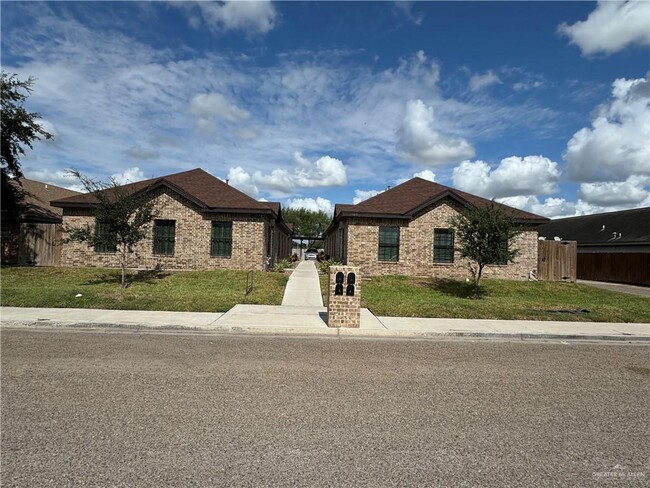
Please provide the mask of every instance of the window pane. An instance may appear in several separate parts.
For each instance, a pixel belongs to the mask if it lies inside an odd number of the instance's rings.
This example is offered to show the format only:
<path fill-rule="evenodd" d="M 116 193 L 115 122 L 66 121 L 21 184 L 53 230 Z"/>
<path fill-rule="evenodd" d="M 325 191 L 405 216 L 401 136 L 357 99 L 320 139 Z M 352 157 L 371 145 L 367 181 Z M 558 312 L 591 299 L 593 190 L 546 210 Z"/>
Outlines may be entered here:
<path fill-rule="evenodd" d="M 224 222 L 212 221 L 211 240 L 211 256 L 216 257 L 231 257 L 232 249 L 232 222 Z"/>
<path fill-rule="evenodd" d="M 111 237 L 108 232 L 108 225 L 100 220 L 96 221 L 95 228 L 95 233 L 97 238 L 103 241 L 95 246 L 95 252 L 104 252 L 108 253 L 117 251 L 116 238 L 112 236 L 114 238 L 109 239 L 107 238 Z"/>
<path fill-rule="evenodd" d="M 153 250 L 154 254 L 165 255 L 173 255 L 175 248 L 175 220 L 156 220 L 154 223 L 154 243 Z"/>
<path fill-rule="evenodd" d="M 453 229 L 437 228 L 434 231 L 434 240 L 433 259 L 434 263 L 453 263 L 454 255 L 454 233 Z"/>
<path fill-rule="evenodd" d="M 399 227 L 379 227 L 379 240 L 378 259 L 381 261 L 399 261 Z"/>

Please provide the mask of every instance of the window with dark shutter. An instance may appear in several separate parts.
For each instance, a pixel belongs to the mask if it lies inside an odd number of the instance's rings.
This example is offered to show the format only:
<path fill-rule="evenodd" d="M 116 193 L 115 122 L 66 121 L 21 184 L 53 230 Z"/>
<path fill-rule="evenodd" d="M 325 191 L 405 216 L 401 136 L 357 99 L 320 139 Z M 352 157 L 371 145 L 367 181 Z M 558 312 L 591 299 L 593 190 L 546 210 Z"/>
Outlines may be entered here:
<path fill-rule="evenodd" d="M 454 263 L 454 233 L 453 229 L 443 228 L 436 228 L 434 231 L 434 238 L 433 261 L 435 263 Z"/>
<path fill-rule="evenodd" d="M 379 227 L 379 238 L 378 261 L 390 261 L 395 262 L 399 261 L 399 249 L 400 231 L 399 227 Z"/>
<path fill-rule="evenodd" d="M 117 251 L 116 236 L 109 233 L 109 227 L 107 223 L 100 220 L 97 220 L 95 224 L 95 236 L 97 241 L 94 248 L 95 252 L 104 253 L 113 253 Z"/>
<path fill-rule="evenodd" d="M 228 222 L 212 221 L 211 242 L 211 250 L 210 252 L 212 257 L 231 257 L 232 251 L 232 222 Z"/>
<path fill-rule="evenodd" d="M 173 255 L 175 248 L 175 220 L 154 220 L 153 237 L 153 253 L 157 255 Z"/>

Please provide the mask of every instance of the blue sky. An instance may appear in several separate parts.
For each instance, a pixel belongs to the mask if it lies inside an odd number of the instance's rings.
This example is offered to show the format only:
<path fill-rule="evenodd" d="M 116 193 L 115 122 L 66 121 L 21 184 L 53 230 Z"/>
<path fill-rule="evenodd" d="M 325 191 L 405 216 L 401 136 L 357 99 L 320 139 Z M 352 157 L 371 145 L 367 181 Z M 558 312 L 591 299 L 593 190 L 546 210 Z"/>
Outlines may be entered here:
<path fill-rule="evenodd" d="M 71 188 L 75 183 L 63 175 L 72 166 L 93 177 L 132 181 L 200 167 L 256 198 L 331 211 L 334 203 L 354 203 L 416 175 L 554 218 L 650 205 L 650 2 L 636 2 L 174 2 L 2 2 L 2 69 L 37 80 L 27 108 L 41 113 L 43 125 L 56 137 L 36 144 L 22 161 L 25 176 Z"/>

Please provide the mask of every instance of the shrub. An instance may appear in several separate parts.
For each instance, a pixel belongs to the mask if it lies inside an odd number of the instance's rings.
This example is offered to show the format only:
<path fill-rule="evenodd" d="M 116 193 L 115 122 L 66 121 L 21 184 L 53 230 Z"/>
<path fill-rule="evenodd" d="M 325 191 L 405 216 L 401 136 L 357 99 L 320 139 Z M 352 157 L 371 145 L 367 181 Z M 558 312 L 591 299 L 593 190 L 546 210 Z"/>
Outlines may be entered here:
<path fill-rule="evenodd" d="M 342 264 L 338 261 L 334 259 L 325 259 L 327 260 L 322 260 L 320 263 L 320 270 L 322 273 L 327 274 L 329 270 L 329 267 L 333 265 L 338 265 Z"/>
<path fill-rule="evenodd" d="M 274 272 L 278 272 L 283 273 L 287 268 L 291 268 L 292 266 L 292 259 L 290 258 L 286 258 L 284 259 L 279 261 L 273 266 L 272 271 Z"/>

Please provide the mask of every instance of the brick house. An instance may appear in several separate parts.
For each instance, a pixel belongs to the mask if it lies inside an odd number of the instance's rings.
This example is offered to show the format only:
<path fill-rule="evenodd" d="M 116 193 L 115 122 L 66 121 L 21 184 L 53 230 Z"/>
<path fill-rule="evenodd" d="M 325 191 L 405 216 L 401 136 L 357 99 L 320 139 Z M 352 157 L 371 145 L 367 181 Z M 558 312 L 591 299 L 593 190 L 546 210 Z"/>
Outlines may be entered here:
<path fill-rule="evenodd" d="M 1 227 L 1 264 L 44 266 L 54 266 L 60 263 L 60 246 L 54 245 L 61 237 L 62 210 L 50 205 L 50 200 L 79 195 L 77 192 L 42 182 L 22 177 L 10 181 L 16 200 L 16 209 L 12 212 L 6 212 L 3 208 Z"/>
<path fill-rule="evenodd" d="M 148 237 L 137 245 L 134 254 L 130 259 L 130 266 L 138 268 L 159 267 L 172 270 L 191 269 L 246 269 L 263 270 L 291 253 L 291 231 L 283 221 L 279 203 L 257 201 L 201 169 L 192 170 L 129 184 L 122 187 L 134 193 L 149 195 L 154 201 L 155 216 Z M 62 245 L 61 266 L 119 267 L 119 259 L 114 248 L 91 248 L 84 243 L 73 242 Z M 98 200 L 91 194 L 87 193 L 53 201 L 52 205 L 63 209 L 63 226 L 102 225 L 95 220 L 94 209 Z"/>
<path fill-rule="evenodd" d="M 463 278 L 468 276 L 468 262 L 459 255 L 450 219 L 464 208 L 489 204 L 490 200 L 419 178 L 414 178 L 356 205 L 335 205 L 334 219 L 324 234 L 326 253 L 345 264 L 360 267 L 362 276 L 395 275 L 428 276 L 447 278 Z M 537 268 L 538 226 L 550 219 L 503 205 L 498 204 L 525 229 L 511 244 L 521 251 L 514 263 L 487 266 L 484 271 L 484 277 L 515 279 L 528 279 L 529 272 Z"/>

